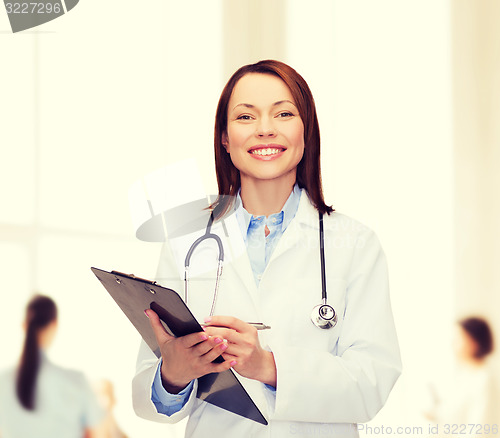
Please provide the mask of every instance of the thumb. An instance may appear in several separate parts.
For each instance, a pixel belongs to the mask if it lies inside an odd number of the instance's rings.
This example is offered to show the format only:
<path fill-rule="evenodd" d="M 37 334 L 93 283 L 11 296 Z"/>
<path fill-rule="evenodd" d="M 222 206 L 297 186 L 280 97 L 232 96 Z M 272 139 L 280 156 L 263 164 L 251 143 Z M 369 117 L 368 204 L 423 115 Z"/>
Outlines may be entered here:
<path fill-rule="evenodd" d="M 155 335 L 158 344 L 160 345 L 171 340 L 176 339 L 168 333 L 163 326 L 157 313 L 150 309 L 146 309 L 144 312 L 148 318 L 152 329 Z"/>

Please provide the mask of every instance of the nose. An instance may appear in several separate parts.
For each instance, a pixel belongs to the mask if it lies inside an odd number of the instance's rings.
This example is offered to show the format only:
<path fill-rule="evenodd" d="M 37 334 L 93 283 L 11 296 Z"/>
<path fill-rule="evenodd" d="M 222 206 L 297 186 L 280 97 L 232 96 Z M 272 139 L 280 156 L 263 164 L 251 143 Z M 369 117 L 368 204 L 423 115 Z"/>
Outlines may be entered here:
<path fill-rule="evenodd" d="M 260 137 L 272 137 L 276 135 L 276 130 L 273 122 L 272 119 L 266 118 L 260 118 L 257 124 L 256 131 L 256 135 Z"/>

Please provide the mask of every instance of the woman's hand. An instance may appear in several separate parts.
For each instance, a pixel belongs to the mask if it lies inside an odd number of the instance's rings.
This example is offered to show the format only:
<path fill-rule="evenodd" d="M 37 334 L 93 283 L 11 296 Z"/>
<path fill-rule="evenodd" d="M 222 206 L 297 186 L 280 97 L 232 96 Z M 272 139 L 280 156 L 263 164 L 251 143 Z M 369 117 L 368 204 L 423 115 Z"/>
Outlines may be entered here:
<path fill-rule="evenodd" d="M 249 324 L 236 318 L 227 316 L 215 316 L 204 320 L 208 324 L 205 328 L 205 333 L 213 337 L 217 337 L 227 340 L 228 346 L 223 354 L 223 358 L 242 376 L 259 381 L 272 386 L 276 387 L 277 373 L 273 354 L 265 350 L 260 346 L 257 329 Z"/>
<path fill-rule="evenodd" d="M 198 378 L 206 374 L 225 371 L 231 367 L 231 360 L 226 360 L 221 363 L 213 363 L 213 361 L 225 351 L 228 347 L 221 337 L 215 336 L 209 338 L 208 334 L 203 332 L 190 334 L 182 337 L 176 338 L 168 334 L 161 323 L 157 314 L 149 308 L 145 312 L 149 319 L 161 352 L 163 361 L 161 370 L 162 382 L 165 389 L 170 393 L 174 394 L 179 392 L 187 386 L 191 380 Z"/>

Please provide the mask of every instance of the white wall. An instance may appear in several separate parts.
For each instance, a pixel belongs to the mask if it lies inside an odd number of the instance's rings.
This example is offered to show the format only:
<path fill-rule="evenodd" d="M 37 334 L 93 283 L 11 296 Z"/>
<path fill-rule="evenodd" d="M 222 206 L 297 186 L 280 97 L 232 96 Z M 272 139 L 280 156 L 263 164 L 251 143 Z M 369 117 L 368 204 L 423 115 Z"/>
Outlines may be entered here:
<path fill-rule="evenodd" d="M 473 3 L 463 0 L 453 2 L 452 15 L 453 19 L 454 127 L 455 159 L 454 164 L 456 188 L 455 193 L 455 236 L 456 248 L 455 257 L 456 301 L 455 312 L 459 318 L 477 314 L 487 318 L 496 334 L 496 344 L 498 348 L 500 296 L 498 292 L 500 288 L 500 234 L 497 229 L 500 218 L 500 102 L 500 32 L 497 21 L 500 11 L 500 3 L 492 0 L 481 0 Z M 500 382 L 500 358 L 497 352 L 493 359 L 497 382 Z M 500 418 L 500 406 L 496 407 Z"/>
<path fill-rule="evenodd" d="M 7 15 L 0 11 L 0 56 L 2 60 L 0 75 L 0 146 L 2 153 L 0 164 L 0 267 L 3 286 L 0 292 L 0 368 L 16 363 L 22 339 L 21 326 L 25 304 L 34 289 L 55 298 L 60 308 L 60 329 L 51 353 L 53 360 L 61 365 L 84 370 L 91 379 L 109 378 L 114 383 L 118 404 L 116 412 L 119 422 L 132 438 L 151 435 L 180 436 L 183 425 L 168 428 L 139 419 L 132 411 L 130 391 L 139 339 L 134 329 L 118 310 L 90 270 L 91 266 L 130 272 L 146 277 L 154 277 L 160 247 L 135 240 L 129 214 L 128 188 L 138 177 L 190 153 L 201 161 L 212 162 L 213 115 L 222 83 L 221 4 L 154 0 L 144 3 L 118 1 L 96 2 L 83 0 L 66 15 L 41 27 L 18 34 L 10 33 Z"/>
<path fill-rule="evenodd" d="M 422 383 L 432 376 L 437 358 L 443 358 L 443 345 L 450 344 L 453 286 L 453 170 L 451 82 L 450 4 L 443 1 L 402 2 L 397 0 L 384 0 L 375 2 L 291 2 L 289 11 L 290 23 L 305 23 L 288 27 L 287 60 L 305 77 L 312 89 L 317 105 L 322 136 L 322 173 L 327 200 L 339 211 L 361 220 L 377 232 L 388 257 L 393 308 L 402 350 L 404 372 L 386 406 L 375 420 L 375 424 L 410 426 L 419 423 L 425 402 L 425 391 L 421 391 Z M 439 365 L 445 369 L 449 362 L 445 360 Z"/>

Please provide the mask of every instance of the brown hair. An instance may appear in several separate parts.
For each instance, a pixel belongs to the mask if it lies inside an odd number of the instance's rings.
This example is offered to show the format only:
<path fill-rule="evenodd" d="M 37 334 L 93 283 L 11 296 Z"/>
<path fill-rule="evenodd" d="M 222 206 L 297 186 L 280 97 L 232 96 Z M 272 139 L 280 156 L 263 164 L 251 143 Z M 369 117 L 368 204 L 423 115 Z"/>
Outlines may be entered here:
<path fill-rule="evenodd" d="M 300 188 L 304 188 L 312 202 L 318 211 L 329 214 L 333 211 L 332 207 L 325 204 L 323 196 L 320 163 L 320 138 L 319 127 L 314 100 L 311 92 L 305 80 L 292 68 L 286 64 L 275 60 L 264 60 L 253 64 L 245 65 L 237 70 L 231 77 L 224 88 L 219 101 L 216 114 L 214 136 L 215 162 L 219 194 L 218 198 L 211 207 L 215 209 L 214 215 L 219 218 L 229 209 L 241 186 L 240 175 L 238 170 L 232 162 L 230 157 L 222 143 L 222 135 L 227 132 L 228 104 L 234 88 L 238 81 L 247 74 L 256 73 L 273 75 L 283 80 L 290 90 L 297 107 L 304 126 L 304 154 L 297 167 L 297 174 L 296 181 Z"/>
<path fill-rule="evenodd" d="M 36 387 L 38 374 L 40 363 L 40 352 L 38 342 L 38 333 L 57 318 L 57 308 L 55 302 L 49 297 L 40 295 L 36 295 L 30 301 L 27 306 L 26 313 L 26 335 L 20 362 L 17 373 L 16 390 L 19 401 L 24 408 L 28 410 L 35 410 L 35 405 Z"/>
<path fill-rule="evenodd" d="M 477 317 L 471 317 L 460 320 L 459 323 L 464 330 L 474 341 L 477 347 L 473 355 L 477 359 L 482 359 L 488 355 L 493 351 L 493 335 L 488 323 L 483 318 Z"/>

